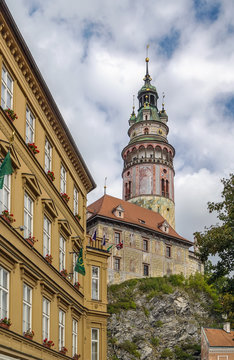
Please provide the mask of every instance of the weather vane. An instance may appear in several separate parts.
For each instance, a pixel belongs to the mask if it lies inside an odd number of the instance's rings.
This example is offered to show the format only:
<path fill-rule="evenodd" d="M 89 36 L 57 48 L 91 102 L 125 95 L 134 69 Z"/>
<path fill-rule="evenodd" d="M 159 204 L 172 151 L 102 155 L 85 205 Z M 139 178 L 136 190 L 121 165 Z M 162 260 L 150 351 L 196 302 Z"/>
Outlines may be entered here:
<path fill-rule="evenodd" d="M 106 190 L 107 186 L 106 187 L 107 177 L 105 177 L 104 184 L 104 196 L 106 194 Z"/>

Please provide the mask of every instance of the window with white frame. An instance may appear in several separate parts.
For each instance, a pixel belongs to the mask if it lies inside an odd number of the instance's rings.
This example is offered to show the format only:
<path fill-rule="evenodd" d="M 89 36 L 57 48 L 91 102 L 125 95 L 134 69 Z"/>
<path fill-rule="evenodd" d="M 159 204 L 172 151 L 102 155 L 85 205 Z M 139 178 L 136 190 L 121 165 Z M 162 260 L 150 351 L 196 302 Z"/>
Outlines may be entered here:
<path fill-rule="evenodd" d="M 62 193 L 66 193 L 66 171 L 63 165 L 61 165 L 60 174 L 60 192 Z"/>
<path fill-rule="evenodd" d="M 34 141 L 35 123 L 35 118 L 28 106 L 27 105 L 26 112 L 26 143 L 33 143 Z"/>
<path fill-rule="evenodd" d="M 47 299 L 43 297 L 43 302 L 42 319 L 42 333 L 43 341 L 45 338 L 49 339 L 50 337 L 50 301 Z"/>
<path fill-rule="evenodd" d="M 33 234 L 33 201 L 26 191 L 24 195 L 24 237 L 27 238 Z"/>
<path fill-rule="evenodd" d="M 114 235 L 115 241 L 115 245 L 118 245 L 120 242 L 120 233 L 119 232 L 115 232 Z"/>
<path fill-rule="evenodd" d="M 74 270 L 77 262 L 78 256 L 76 253 L 73 253 L 73 283 L 74 285 L 77 281 L 78 283 L 78 272 Z"/>
<path fill-rule="evenodd" d="M 50 143 L 46 137 L 45 144 L 45 170 L 46 174 L 47 172 L 52 170 L 52 147 Z"/>
<path fill-rule="evenodd" d="M 32 312 L 32 290 L 28 285 L 24 284 L 23 285 L 23 333 L 32 328 L 31 318 Z"/>
<path fill-rule="evenodd" d="M 91 330 L 91 360 L 99 360 L 99 329 L 93 328 Z"/>
<path fill-rule="evenodd" d="M 47 254 L 50 255 L 51 235 L 51 223 L 49 219 L 45 216 L 44 216 L 43 233 L 43 256 L 45 257 Z"/>
<path fill-rule="evenodd" d="M 77 348 L 78 332 L 78 321 L 74 319 L 73 318 L 72 325 L 72 355 L 73 357 L 76 353 L 77 355 Z"/>
<path fill-rule="evenodd" d="M 11 176 L 9 175 L 5 175 L 4 178 L 3 188 L 1 189 L 0 190 L 0 212 L 4 211 L 5 210 L 10 210 L 10 194 Z"/>
<path fill-rule="evenodd" d="M 9 316 L 8 311 L 9 313 L 8 301 L 9 303 L 9 272 L 0 266 L 0 319 L 5 318 L 5 317 L 8 318 Z"/>
<path fill-rule="evenodd" d="M 114 257 L 114 270 L 119 271 L 120 271 L 120 258 L 116 257 Z"/>
<path fill-rule="evenodd" d="M 97 300 L 99 300 L 99 267 L 95 266 L 92 266 L 92 299 Z"/>
<path fill-rule="evenodd" d="M 60 309 L 59 312 L 59 349 L 60 351 L 63 346 L 64 348 L 65 340 L 65 313 L 64 311 Z"/>
<path fill-rule="evenodd" d="M 63 236 L 61 235 L 60 236 L 59 254 L 59 271 L 61 271 L 65 269 L 65 254 L 66 246 L 66 242 Z"/>
<path fill-rule="evenodd" d="M 73 204 L 74 210 L 74 215 L 77 215 L 78 213 L 78 199 L 79 195 L 78 191 L 76 187 L 74 187 L 74 192 L 73 196 L 74 200 L 74 206 Z"/>
<path fill-rule="evenodd" d="M 3 109 L 9 108 L 12 109 L 13 103 L 13 81 L 9 73 L 6 69 L 4 65 L 2 65 L 2 70 L 1 89 L 1 105 Z"/>

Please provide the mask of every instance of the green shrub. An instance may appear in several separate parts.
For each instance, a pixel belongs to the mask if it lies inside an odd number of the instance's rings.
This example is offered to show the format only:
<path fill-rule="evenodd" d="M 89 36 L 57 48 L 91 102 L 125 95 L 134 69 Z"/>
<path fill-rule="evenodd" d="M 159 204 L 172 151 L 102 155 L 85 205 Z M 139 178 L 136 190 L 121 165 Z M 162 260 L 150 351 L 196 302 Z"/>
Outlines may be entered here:
<path fill-rule="evenodd" d="M 172 287 L 168 282 L 166 278 L 158 277 L 154 277 L 156 278 L 146 278 L 139 280 L 140 282 L 139 289 L 141 292 L 148 293 L 154 291 L 158 294 L 158 293 L 169 294 L 173 292 L 173 288 Z"/>
<path fill-rule="evenodd" d="M 149 317 L 150 312 L 149 311 L 147 308 L 143 307 L 143 310 L 146 317 Z"/>
<path fill-rule="evenodd" d="M 107 309 L 110 314 L 116 313 L 120 313 L 122 309 L 123 310 L 127 310 L 131 309 L 135 310 L 136 308 L 136 303 L 133 301 L 120 301 L 115 303 L 109 304 L 108 305 Z"/>
<path fill-rule="evenodd" d="M 185 283 L 185 278 L 183 274 L 174 274 L 176 275 L 171 275 L 167 277 L 168 280 L 170 284 L 176 287 L 176 286 L 181 287 L 183 287 Z"/>
<path fill-rule="evenodd" d="M 175 346 L 175 359 L 178 360 L 193 360 L 193 356 L 190 354 L 186 352 L 181 348 L 179 346 Z"/>
<path fill-rule="evenodd" d="M 118 345 L 118 347 L 126 351 L 132 355 L 133 355 L 137 358 L 140 358 L 140 354 L 137 350 L 137 347 L 135 343 L 131 342 L 128 340 L 125 341 L 125 342 Z"/>
<path fill-rule="evenodd" d="M 109 336 L 108 338 L 108 342 L 113 345 L 116 344 L 117 340 L 117 338 Z"/>
<path fill-rule="evenodd" d="M 163 322 L 160 320 L 159 320 L 154 323 L 154 327 L 155 327 L 159 328 L 163 326 Z"/>
<path fill-rule="evenodd" d="M 158 347 L 158 346 L 160 342 L 159 338 L 157 337 L 152 337 L 150 341 L 151 343 L 154 347 Z"/>
<path fill-rule="evenodd" d="M 173 357 L 173 353 L 169 348 L 165 348 L 161 353 L 161 359 L 172 359 Z"/>

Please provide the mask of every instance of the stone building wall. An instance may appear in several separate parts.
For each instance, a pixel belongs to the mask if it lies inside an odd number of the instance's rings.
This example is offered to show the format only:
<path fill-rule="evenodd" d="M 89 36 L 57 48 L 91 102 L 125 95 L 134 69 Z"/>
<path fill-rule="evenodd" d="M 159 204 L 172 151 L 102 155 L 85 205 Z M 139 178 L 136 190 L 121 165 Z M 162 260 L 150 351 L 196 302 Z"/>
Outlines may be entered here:
<path fill-rule="evenodd" d="M 133 278 L 144 277 L 144 264 L 148 266 L 149 272 L 149 276 L 155 277 L 173 274 L 183 274 L 187 277 L 197 271 L 201 271 L 201 264 L 189 250 L 189 245 L 181 242 L 172 237 L 167 239 L 161 235 L 154 234 L 145 230 L 137 230 L 126 224 L 117 225 L 109 221 L 97 223 L 88 230 L 91 235 L 96 229 L 97 236 L 102 238 L 105 233 L 107 247 L 114 244 L 111 250 L 111 255 L 108 261 L 108 283 L 118 283 Z M 115 232 L 120 233 L 120 239 L 123 244 L 123 248 L 119 251 L 115 246 Z M 120 262 L 120 270 L 115 269 L 115 260 L 117 257 Z M 147 240 L 148 244 L 148 251 L 144 251 L 143 246 L 143 240 Z M 167 256 L 167 247 L 170 248 L 170 256 Z"/>

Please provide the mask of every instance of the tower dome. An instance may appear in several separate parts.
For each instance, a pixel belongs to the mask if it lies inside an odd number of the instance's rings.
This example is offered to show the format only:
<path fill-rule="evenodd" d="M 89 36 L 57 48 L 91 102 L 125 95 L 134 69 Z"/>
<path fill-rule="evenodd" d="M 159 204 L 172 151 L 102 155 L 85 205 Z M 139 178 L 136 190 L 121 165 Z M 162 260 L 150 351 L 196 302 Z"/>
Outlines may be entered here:
<path fill-rule="evenodd" d="M 128 145 L 122 150 L 122 157 L 124 162 L 124 166 L 122 174 L 123 180 L 123 199 L 159 213 L 164 217 L 173 228 L 175 228 L 174 184 L 174 173 L 173 160 L 175 153 L 173 146 L 169 144 L 167 137 L 169 130 L 167 125 L 168 117 L 164 107 L 164 99 L 160 112 L 158 109 L 157 104 L 159 97 L 155 86 L 152 86 L 148 66 L 150 58 L 146 57 L 146 74 L 143 80 L 145 82 L 138 93 L 139 108 L 136 116 L 134 109 L 129 120 L 129 125 L 128 134 L 130 139 Z"/>

